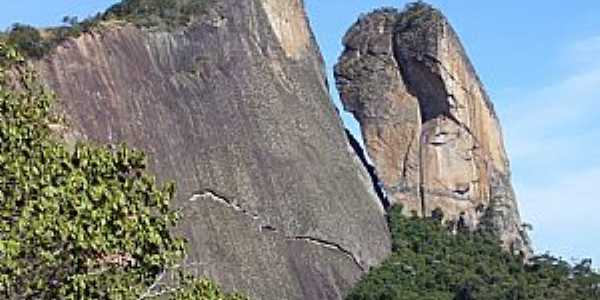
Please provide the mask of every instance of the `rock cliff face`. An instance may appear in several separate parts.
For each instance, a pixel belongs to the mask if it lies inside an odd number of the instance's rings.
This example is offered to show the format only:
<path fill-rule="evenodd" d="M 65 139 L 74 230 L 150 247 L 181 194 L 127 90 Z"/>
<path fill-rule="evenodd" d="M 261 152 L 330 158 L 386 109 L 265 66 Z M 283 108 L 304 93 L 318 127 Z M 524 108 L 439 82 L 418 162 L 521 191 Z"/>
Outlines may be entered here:
<path fill-rule="evenodd" d="M 66 116 L 75 137 L 103 143 L 126 142 L 149 153 L 151 167 L 161 180 L 174 179 L 178 185 L 177 203 L 183 210 L 185 221 L 180 229 L 190 242 L 190 254 L 186 262 L 200 274 L 213 278 L 226 287 L 242 291 L 257 299 L 341 299 L 350 286 L 371 266 L 381 261 L 389 252 L 390 244 L 383 208 L 365 168 L 349 143 L 340 120 L 329 97 L 321 58 L 306 19 L 302 0 L 222 0 L 211 2 L 209 12 L 187 26 L 167 31 L 138 28 L 132 25 L 115 25 L 108 29 L 63 42 L 49 57 L 35 63 L 36 67 L 60 99 L 59 108 Z"/>
<path fill-rule="evenodd" d="M 500 125 L 492 105 L 457 36 L 445 17 L 428 5 L 418 3 L 409 6 L 402 12 L 391 9 L 379 10 L 361 18 L 349 31 L 344 39 L 345 50 L 336 68 L 336 80 L 345 109 L 353 114 L 361 124 L 365 145 L 391 203 L 403 203 L 406 212 L 424 216 L 432 215 L 436 209 L 441 209 L 446 220 L 473 229 L 484 226 L 496 232 L 502 239 L 507 249 L 528 252 L 527 238 L 522 231 L 517 205 L 510 181 L 509 163 L 504 149 Z"/>

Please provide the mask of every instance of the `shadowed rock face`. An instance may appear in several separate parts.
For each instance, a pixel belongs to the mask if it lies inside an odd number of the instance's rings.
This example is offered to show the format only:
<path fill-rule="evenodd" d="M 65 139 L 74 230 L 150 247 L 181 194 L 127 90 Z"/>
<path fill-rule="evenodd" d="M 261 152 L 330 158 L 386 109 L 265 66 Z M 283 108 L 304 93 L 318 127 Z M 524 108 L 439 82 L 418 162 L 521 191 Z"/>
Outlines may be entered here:
<path fill-rule="evenodd" d="M 391 203 L 402 203 L 407 213 L 428 216 L 436 209 L 441 209 L 447 221 L 459 223 L 473 229 L 484 226 L 500 235 L 507 249 L 529 253 L 527 238 L 522 231 L 517 205 L 510 182 L 509 162 L 505 153 L 500 125 L 492 105 L 455 32 L 445 18 L 436 10 L 424 4 L 414 4 L 402 12 L 391 9 L 378 10 L 362 18 L 349 30 L 344 39 L 345 50 L 336 68 L 336 80 L 345 109 L 353 114 L 360 123 L 367 151 L 374 163 L 376 170 Z"/>
<path fill-rule="evenodd" d="M 185 219 L 180 229 L 190 241 L 190 255 L 186 262 L 200 274 L 208 276 L 229 288 L 242 291 L 257 299 L 340 299 L 365 270 L 381 261 L 389 252 L 390 244 L 382 203 L 375 193 L 370 177 L 349 144 L 340 120 L 328 95 L 321 57 L 313 38 L 300 0 L 220 0 L 211 4 L 210 12 L 186 27 L 167 32 L 122 25 L 67 41 L 61 45 L 49 57 L 35 63 L 43 78 L 60 97 L 59 107 L 65 114 L 73 131 L 92 141 L 107 143 L 126 142 L 149 153 L 151 168 L 161 180 L 174 179 L 178 185 L 177 205 L 182 207 Z"/>

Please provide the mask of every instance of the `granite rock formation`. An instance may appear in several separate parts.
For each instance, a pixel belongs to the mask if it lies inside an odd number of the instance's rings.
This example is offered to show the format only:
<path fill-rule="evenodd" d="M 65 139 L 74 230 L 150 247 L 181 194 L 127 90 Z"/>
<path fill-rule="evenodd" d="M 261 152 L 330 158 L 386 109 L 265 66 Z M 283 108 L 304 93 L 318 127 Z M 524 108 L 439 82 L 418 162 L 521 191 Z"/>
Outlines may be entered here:
<path fill-rule="evenodd" d="M 527 238 L 522 229 L 516 200 L 510 181 L 509 163 L 504 148 L 500 124 L 489 99 L 455 32 L 444 16 L 434 8 L 419 2 L 408 6 L 406 10 L 384 9 L 375 11 L 361 18 L 348 32 L 343 41 L 345 49 L 335 70 L 337 84 L 345 109 L 353 114 L 360 123 L 365 145 L 390 203 L 402 203 L 406 212 L 422 216 L 429 216 L 441 210 L 446 221 L 472 229 L 487 228 L 500 236 L 506 248 L 516 252 L 530 253 Z"/>
<path fill-rule="evenodd" d="M 106 29 L 63 42 L 47 57 L 34 63 L 43 78 L 60 98 L 59 109 L 67 118 L 72 138 L 104 143 L 127 143 L 148 152 L 151 168 L 162 180 L 175 179 L 178 187 L 177 201 L 185 216 L 181 230 L 190 242 L 190 255 L 185 262 L 201 275 L 208 276 L 228 288 L 245 292 L 255 299 L 340 299 L 367 269 L 383 260 L 390 250 L 390 241 L 381 200 L 377 195 L 370 176 L 347 139 L 340 119 L 329 97 L 322 59 L 309 27 L 301 0 L 212 0 L 208 12 L 186 26 L 165 30 L 113 23 Z"/>

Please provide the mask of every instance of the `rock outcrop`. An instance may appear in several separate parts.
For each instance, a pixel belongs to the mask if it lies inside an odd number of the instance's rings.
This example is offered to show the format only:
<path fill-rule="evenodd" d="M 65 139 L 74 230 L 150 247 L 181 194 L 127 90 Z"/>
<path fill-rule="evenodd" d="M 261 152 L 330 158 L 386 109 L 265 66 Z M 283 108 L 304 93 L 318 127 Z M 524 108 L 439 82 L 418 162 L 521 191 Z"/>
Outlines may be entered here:
<path fill-rule="evenodd" d="M 169 30 L 145 29 L 123 24 L 65 41 L 53 53 L 35 64 L 43 78 L 60 98 L 59 109 L 64 113 L 75 136 L 101 143 L 127 143 L 149 153 L 151 169 L 163 180 L 175 179 L 178 186 L 177 202 L 186 217 L 180 230 L 190 242 L 190 253 L 185 262 L 199 273 L 214 279 L 226 287 L 244 292 L 257 299 L 340 299 L 367 269 L 381 261 L 391 250 L 382 202 L 377 196 L 369 175 L 349 143 L 340 119 L 329 97 L 322 60 L 308 24 L 301 0 L 212 0 L 208 12 L 187 26 Z"/>
<path fill-rule="evenodd" d="M 529 252 L 527 237 L 523 233 L 516 200 L 511 186 L 509 164 L 504 148 L 500 124 L 493 107 L 453 28 L 439 11 L 422 3 L 415 3 L 402 12 L 392 9 L 378 10 L 361 18 L 349 31 L 344 38 L 345 49 L 335 70 L 337 84 L 345 109 L 353 114 L 360 123 L 365 145 L 390 202 L 403 204 L 407 213 L 428 216 L 441 211 L 447 221 L 473 229 L 483 227 L 494 231 L 500 236 L 506 248 L 515 251 Z"/>

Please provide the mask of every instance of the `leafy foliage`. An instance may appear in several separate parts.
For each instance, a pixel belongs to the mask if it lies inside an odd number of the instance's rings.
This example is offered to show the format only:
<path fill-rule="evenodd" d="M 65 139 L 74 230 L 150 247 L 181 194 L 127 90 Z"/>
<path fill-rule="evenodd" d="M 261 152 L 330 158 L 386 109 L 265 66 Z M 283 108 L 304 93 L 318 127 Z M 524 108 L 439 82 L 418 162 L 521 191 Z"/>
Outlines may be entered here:
<path fill-rule="evenodd" d="M 422 1 L 415 1 L 407 4 L 400 16 L 399 21 L 398 27 L 405 27 L 407 23 L 415 23 L 415 24 L 427 22 L 435 22 L 439 21 L 443 18 L 441 12 L 435 8 L 433 6 Z"/>
<path fill-rule="evenodd" d="M 36 28 L 26 25 L 17 23 L 13 25 L 7 36 L 8 43 L 15 45 L 21 53 L 25 53 L 29 56 L 34 57 L 41 57 L 48 50 L 48 46 L 47 42 L 43 39 L 40 33 Z"/>
<path fill-rule="evenodd" d="M 62 20 L 68 25 L 48 29 L 43 31 L 31 26 L 17 23 L 13 25 L 9 31 L 0 36 L 0 40 L 14 47 L 23 55 L 28 58 L 34 58 L 38 59 L 43 57 L 58 45 L 58 44 L 71 37 L 77 37 L 83 33 L 88 32 L 99 26 L 99 16 L 86 19 L 80 22 L 75 17 L 66 17 Z"/>
<path fill-rule="evenodd" d="M 161 281 L 165 274 L 172 273 L 185 254 L 185 240 L 172 236 L 169 229 L 176 224 L 179 216 L 171 207 L 174 191 L 174 184 L 158 185 L 153 177 L 146 172 L 146 160 L 143 153 L 125 146 L 113 147 L 101 147 L 79 144 L 71 150 L 54 137 L 51 128 L 60 124 L 60 120 L 50 116 L 49 109 L 55 97 L 37 81 L 35 73 L 25 64 L 24 59 L 15 49 L 0 42 L 0 296 L 5 299 L 136 299 L 169 296 L 173 299 L 244 299 L 239 296 L 222 294 L 210 281 L 194 279 L 182 273 L 175 278 L 174 287 L 167 288 Z"/>
<path fill-rule="evenodd" d="M 451 234 L 438 220 L 410 218 L 404 216 L 398 206 L 390 210 L 389 220 L 393 241 L 393 254 L 381 266 L 370 271 L 349 295 L 347 299 L 353 300 L 380 299 L 407 299 L 456 300 L 479 299 L 487 300 L 500 299 L 600 299 L 600 275 L 591 270 L 591 260 L 584 260 L 574 266 L 549 255 L 534 256 L 529 262 L 524 264 L 522 257 L 514 256 L 501 249 L 499 241 L 491 235 L 482 232 L 476 233 L 462 232 Z"/>
<path fill-rule="evenodd" d="M 197 299 L 206 300 L 247 300 L 247 298 L 238 294 L 226 294 L 219 290 L 219 288 L 211 281 L 203 279 L 198 280 L 190 276 L 183 276 L 182 281 L 181 288 L 176 290 L 170 299 L 173 300 L 199 300 Z"/>
<path fill-rule="evenodd" d="M 115 19 L 128 21 L 138 25 L 147 27 L 164 25 L 169 26 L 185 24 L 192 20 L 193 16 L 204 13 L 207 5 L 208 0 L 124 0 L 119 3 L 109 8 L 102 17 L 105 20 Z"/>
<path fill-rule="evenodd" d="M 420 53 L 426 53 L 432 49 L 431 47 L 436 47 L 437 41 L 435 37 L 443 31 L 444 25 L 444 18 L 440 11 L 428 4 L 421 1 L 417 1 L 406 5 L 405 9 L 399 14 L 395 25 L 395 29 L 403 43 L 409 44 L 413 47 Z"/>
<path fill-rule="evenodd" d="M 57 27 L 40 30 L 31 26 L 22 24 L 14 24 L 8 32 L 0 34 L 0 41 L 2 40 L 18 49 L 20 53 L 29 58 L 42 58 L 64 40 L 77 37 L 84 33 L 103 28 L 103 23 L 111 21 L 122 21 L 129 22 L 141 27 L 158 27 L 164 29 L 169 29 L 179 25 L 184 25 L 192 21 L 193 17 L 205 13 L 209 0 L 124 0 L 109 8 L 106 12 L 95 15 L 80 21 L 77 17 L 65 16 L 63 20 L 64 26 Z"/>

